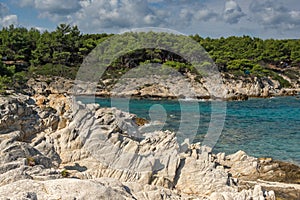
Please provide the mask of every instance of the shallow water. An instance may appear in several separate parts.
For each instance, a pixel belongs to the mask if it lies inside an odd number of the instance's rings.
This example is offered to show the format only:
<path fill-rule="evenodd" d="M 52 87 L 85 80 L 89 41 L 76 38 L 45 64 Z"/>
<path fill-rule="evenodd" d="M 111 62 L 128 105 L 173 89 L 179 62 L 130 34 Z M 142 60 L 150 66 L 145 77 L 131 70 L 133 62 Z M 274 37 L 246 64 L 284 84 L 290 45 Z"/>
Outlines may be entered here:
<path fill-rule="evenodd" d="M 251 99 L 247 101 L 233 102 L 226 102 L 226 109 L 224 113 L 225 118 L 224 127 L 221 126 L 222 120 L 216 123 L 223 128 L 220 136 L 213 150 L 215 152 L 226 152 L 226 154 L 233 153 L 241 149 L 251 155 L 258 157 L 271 157 L 275 159 L 287 161 L 300 165 L 300 99 L 293 97 L 278 97 L 269 99 Z M 141 100 L 133 99 L 129 100 L 119 99 L 108 99 L 96 98 L 96 102 L 105 107 L 113 106 L 136 114 L 140 117 L 145 118 L 152 122 L 146 129 L 154 129 L 171 130 L 177 132 L 178 142 L 182 142 L 186 137 L 195 142 L 202 142 L 208 130 L 209 125 L 212 121 L 210 116 L 221 116 L 222 112 L 218 113 L 218 104 L 223 105 L 225 102 L 193 101 L 187 101 L 165 100 L 158 101 L 152 100 Z M 80 98 L 84 103 L 91 102 L 91 99 L 85 98 Z M 211 114 L 213 109 L 216 114 L 216 115 Z M 215 125 L 211 124 L 212 131 Z"/>

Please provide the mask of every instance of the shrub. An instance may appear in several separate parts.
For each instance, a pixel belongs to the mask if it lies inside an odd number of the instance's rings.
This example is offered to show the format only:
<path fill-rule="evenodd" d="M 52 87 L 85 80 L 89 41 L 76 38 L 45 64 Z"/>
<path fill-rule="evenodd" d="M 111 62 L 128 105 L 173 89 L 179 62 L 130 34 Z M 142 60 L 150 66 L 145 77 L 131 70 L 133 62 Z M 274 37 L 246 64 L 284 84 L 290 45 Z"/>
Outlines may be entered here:
<path fill-rule="evenodd" d="M 32 157 L 27 157 L 26 161 L 28 166 L 35 166 L 36 164 L 35 159 Z"/>
<path fill-rule="evenodd" d="M 0 76 L 0 93 L 4 93 L 5 91 L 10 85 L 12 81 L 13 80 L 9 77 L 5 75 L 6 76 Z"/>
<path fill-rule="evenodd" d="M 63 65 L 57 64 L 57 65 L 49 63 L 45 64 L 46 65 L 35 67 L 31 66 L 29 69 L 29 73 L 32 74 L 47 76 L 51 77 L 52 76 L 57 76 L 64 77 L 68 78 L 75 79 L 78 68 L 76 67 L 68 67 Z"/>
<path fill-rule="evenodd" d="M 62 171 L 61 172 L 62 177 L 64 177 L 65 178 L 70 176 L 70 173 L 65 169 Z"/>

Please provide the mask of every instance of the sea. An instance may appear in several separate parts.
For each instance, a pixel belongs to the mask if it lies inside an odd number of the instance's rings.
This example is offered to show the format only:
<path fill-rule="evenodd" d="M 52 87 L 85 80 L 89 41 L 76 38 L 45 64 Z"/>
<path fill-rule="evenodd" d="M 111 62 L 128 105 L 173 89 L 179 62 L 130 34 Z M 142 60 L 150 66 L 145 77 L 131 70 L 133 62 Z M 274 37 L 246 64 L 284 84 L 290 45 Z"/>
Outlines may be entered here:
<path fill-rule="evenodd" d="M 176 132 L 179 144 L 187 140 L 191 143 L 199 142 L 205 144 L 210 144 L 214 153 L 223 152 L 227 155 L 242 150 L 251 156 L 260 157 L 270 157 L 276 160 L 280 160 L 290 162 L 300 166 L 300 96 L 289 96 L 287 97 L 257 98 L 251 98 L 246 101 L 202 101 L 190 99 L 174 100 L 127 99 L 103 98 L 92 98 L 82 97 L 78 99 L 84 103 L 96 103 L 103 107 L 116 107 L 121 110 L 135 114 L 139 117 L 147 119 L 149 123 L 145 126 L 144 131 L 163 130 L 170 130 Z M 205 139 L 210 139 L 208 143 Z"/>

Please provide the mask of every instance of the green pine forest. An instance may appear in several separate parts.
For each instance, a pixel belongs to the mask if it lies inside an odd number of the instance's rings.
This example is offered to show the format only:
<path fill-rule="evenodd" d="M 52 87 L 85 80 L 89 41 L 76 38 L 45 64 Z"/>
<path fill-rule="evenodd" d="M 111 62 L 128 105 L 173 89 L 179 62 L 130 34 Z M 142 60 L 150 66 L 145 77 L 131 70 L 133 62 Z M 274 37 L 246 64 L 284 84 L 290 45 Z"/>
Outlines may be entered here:
<path fill-rule="evenodd" d="M 65 24 L 60 24 L 55 31 L 50 32 L 48 31 L 41 32 L 33 28 L 29 29 L 22 27 L 17 27 L 11 26 L 4 28 L 0 31 L 0 91 L 11 88 L 20 87 L 29 77 L 42 75 L 45 76 L 60 76 L 74 79 L 77 71 L 86 56 L 99 44 L 114 35 L 105 33 L 99 34 L 82 34 L 78 27 Z M 230 74 L 237 78 L 244 76 L 260 77 L 269 76 L 279 81 L 283 87 L 290 87 L 289 82 L 282 78 L 281 74 L 293 79 L 298 79 L 300 66 L 300 39 L 286 39 L 282 40 L 270 39 L 263 40 L 263 39 L 247 36 L 239 37 L 235 36 L 224 38 L 213 39 L 208 37 L 204 38 L 197 34 L 190 37 L 200 44 L 209 54 L 216 64 L 220 71 L 226 74 Z M 154 62 L 168 65 L 177 69 L 181 72 L 192 71 L 189 64 L 179 56 L 173 53 L 157 49 L 142 49 L 120 57 L 108 66 L 110 79 L 123 72 L 146 62 Z"/>

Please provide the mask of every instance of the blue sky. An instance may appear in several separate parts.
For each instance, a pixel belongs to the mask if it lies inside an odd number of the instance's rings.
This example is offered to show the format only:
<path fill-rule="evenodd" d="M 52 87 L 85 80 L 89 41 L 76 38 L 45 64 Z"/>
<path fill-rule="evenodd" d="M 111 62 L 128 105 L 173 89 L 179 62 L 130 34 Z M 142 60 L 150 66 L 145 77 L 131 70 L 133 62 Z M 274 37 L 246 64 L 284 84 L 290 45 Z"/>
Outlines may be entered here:
<path fill-rule="evenodd" d="M 0 28 L 11 24 L 28 28 L 33 27 L 43 30 L 54 30 L 57 25 L 61 23 L 67 23 L 78 26 L 83 33 L 118 33 L 132 28 L 155 27 L 169 28 L 185 34 L 198 34 L 204 37 L 225 37 L 233 35 L 249 35 L 254 37 L 267 38 L 300 38 L 300 4 L 299 0 L 191 0 L 2 0 L 0 3 Z"/>

